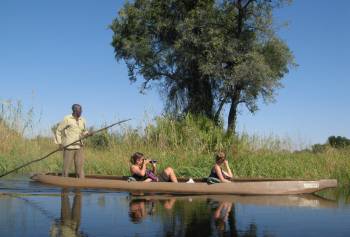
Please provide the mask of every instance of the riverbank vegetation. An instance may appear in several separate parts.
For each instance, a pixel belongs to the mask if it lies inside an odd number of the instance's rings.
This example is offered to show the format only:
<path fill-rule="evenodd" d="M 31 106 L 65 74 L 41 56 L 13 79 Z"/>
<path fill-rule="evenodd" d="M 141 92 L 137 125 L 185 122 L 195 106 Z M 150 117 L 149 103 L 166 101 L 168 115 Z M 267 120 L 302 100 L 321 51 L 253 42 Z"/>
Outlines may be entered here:
<path fill-rule="evenodd" d="M 129 157 L 133 152 L 138 151 L 145 153 L 148 157 L 158 160 L 159 170 L 171 165 L 175 170 L 178 176 L 195 177 L 203 177 L 207 176 L 214 162 L 213 154 L 220 149 L 226 152 L 231 166 L 236 177 L 258 177 L 312 179 L 329 178 L 336 178 L 343 185 L 349 185 L 350 175 L 350 148 L 346 146 L 341 148 L 324 145 L 323 149 L 315 151 L 311 150 L 295 151 L 291 150 L 291 142 L 286 139 L 271 137 L 264 138 L 245 134 L 241 134 L 234 136 L 228 136 L 222 126 L 217 126 L 211 121 L 205 118 L 188 115 L 181 118 L 159 117 L 150 122 L 144 127 L 134 128 L 124 125 L 112 133 L 100 133 L 86 140 L 86 157 L 85 170 L 87 174 L 124 175 L 129 175 Z M 57 148 L 52 137 L 35 136 L 29 138 L 23 135 L 23 125 L 29 121 L 23 119 L 22 123 L 10 123 L 12 116 L 5 118 L 3 112 L 0 117 L 0 174 L 8 171 L 24 163 L 42 156 Z M 18 174 L 26 174 L 38 172 L 60 172 L 62 165 L 62 154 L 58 152 L 45 160 L 35 163 L 20 170 Z"/>

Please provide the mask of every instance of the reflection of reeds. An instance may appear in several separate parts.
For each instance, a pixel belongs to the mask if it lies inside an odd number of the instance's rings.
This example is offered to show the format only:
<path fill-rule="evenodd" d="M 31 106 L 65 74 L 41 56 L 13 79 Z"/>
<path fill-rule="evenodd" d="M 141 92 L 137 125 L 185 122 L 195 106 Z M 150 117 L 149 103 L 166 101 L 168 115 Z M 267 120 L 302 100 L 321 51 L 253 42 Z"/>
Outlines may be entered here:
<path fill-rule="evenodd" d="M 223 150 L 227 152 L 229 161 L 235 175 L 242 177 L 300 178 L 314 179 L 325 178 L 336 178 L 342 186 L 349 184 L 350 176 L 350 149 L 339 150 L 328 148 L 320 153 L 313 153 L 309 151 L 295 152 L 290 151 L 291 142 L 286 139 L 271 137 L 265 138 L 243 134 L 236 137 L 230 137 L 226 136 L 222 127 L 218 127 L 206 119 L 187 116 L 180 121 L 167 117 L 159 117 L 142 128 L 135 129 L 124 125 L 113 133 L 103 133 L 87 141 L 85 170 L 87 174 L 129 175 L 129 159 L 131 154 L 136 151 L 141 151 L 151 158 L 158 160 L 159 170 L 169 166 L 173 166 L 178 176 L 197 177 L 207 176 L 213 163 L 213 153 L 218 150 Z M 3 105 L 0 116 L 0 174 L 30 160 L 38 158 L 57 148 L 51 138 L 43 137 L 27 138 L 23 137 L 23 128 L 32 126 L 27 124 L 32 120 L 28 118 L 28 113 L 23 113 L 22 109 L 10 107 L 22 105 Z M 43 161 L 36 163 L 21 170 L 22 173 L 37 172 L 61 171 L 62 163 L 61 153 L 57 153 L 51 157 Z"/>

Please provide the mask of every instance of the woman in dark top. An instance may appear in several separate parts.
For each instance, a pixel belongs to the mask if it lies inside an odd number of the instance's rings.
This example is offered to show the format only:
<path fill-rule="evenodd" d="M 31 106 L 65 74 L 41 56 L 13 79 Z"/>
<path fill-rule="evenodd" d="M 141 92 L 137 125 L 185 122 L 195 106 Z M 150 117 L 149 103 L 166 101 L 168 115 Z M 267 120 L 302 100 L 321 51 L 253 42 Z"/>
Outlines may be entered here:
<path fill-rule="evenodd" d="M 231 182 L 230 180 L 233 176 L 224 152 L 220 152 L 215 155 L 216 164 L 215 162 L 215 164 L 211 170 L 209 177 L 217 178 L 218 179 L 222 182 Z M 221 167 L 223 164 L 226 170 L 225 172 Z"/>
<path fill-rule="evenodd" d="M 130 171 L 132 175 L 132 177 L 136 179 L 137 181 L 150 182 L 178 182 L 175 174 L 173 169 L 171 167 L 167 167 L 160 175 L 156 176 L 156 164 L 155 162 L 151 162 L 149 159 L 145 159 L 145 155 L 139 152 L 135 152 L 131 157 L 131 164 Z M 148 170 L 146 166 L 148 165 L 146 164 L 151 164 L 152 166 L 152 170 Z"/>

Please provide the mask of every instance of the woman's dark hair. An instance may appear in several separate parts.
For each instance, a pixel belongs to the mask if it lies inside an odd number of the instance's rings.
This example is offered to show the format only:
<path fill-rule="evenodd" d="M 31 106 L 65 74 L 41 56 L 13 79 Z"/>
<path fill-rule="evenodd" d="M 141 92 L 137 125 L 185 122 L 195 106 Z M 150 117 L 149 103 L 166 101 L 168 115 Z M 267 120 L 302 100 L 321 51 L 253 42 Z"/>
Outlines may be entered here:
<path fill-rule="evenodd" d="M 141 158 L 144 157 L 144 154 L 140 152 L 136 152 L 131 156 L 130 161 L 132 164 L 136 164 L 136 161 Z"/>

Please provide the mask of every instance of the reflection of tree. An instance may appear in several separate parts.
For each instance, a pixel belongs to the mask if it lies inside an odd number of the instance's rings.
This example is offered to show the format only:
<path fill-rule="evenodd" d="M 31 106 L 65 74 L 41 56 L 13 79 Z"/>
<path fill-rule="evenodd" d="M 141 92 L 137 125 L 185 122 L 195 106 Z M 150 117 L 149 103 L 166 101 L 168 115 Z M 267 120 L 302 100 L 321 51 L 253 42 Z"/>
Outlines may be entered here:
<path fill-rule="evenodd" d="M 194 201 L 190 198 L 186 200 L 176 201 L 180 203 L 176 205 L 172 212 L 170 216 L 168 212 L 163 212 L 165 211 L 159 213 L 163 222 L 163 236 L 207 236 L 209 232 L 210 228 L 210 219 L 208 219 L 209 211 L 203 200 L 201 201 L 194 199 Z"/>
<path fill-rule="evenodd" d="M 174 208 L 173 212 L 171 216 L 167 218 L 163 215 L 162 217 L 164 225 L 164 235 L 169 236 L 217 236 L 214 225 L 211 224 L 215 222 L 213 222 L 212 217 L 214 214 L 216 207 L 212 208 L 210 204 L 208 209 L 208 202 L 199 199 L 193 198 L 195 199 L 190 198 L 187 200 L 183 200 L 182 203 Z"/>
<path fill-rule="evenodd" d="M 253 237 L 257 236 L 257 228 L 256 224 L 252 223 L 253 224 L 250 224 L 248 229 L 243 232 L 242 237 Z"/>
<path fill-rule="evenodd" d="M 235 205 L 231 202 L 225 201 L 217 201 L 210 199 L 206 201 L 193 199 L 194 200 L 188 201 L 183 200 L 177 207 L 173 209 L 173 214 L 169 219 L 162 216 L 164 232 L 163 236 L 216 236 L 249 237 L 258 236 L 256 223 L 251 223 L 247 229 L 238 231 L 236 223 Z M 263 234 L 263 236 L 272 236 L 268 234 Z"/>
<path fill-rule="evenodd" d="M 100 195 L 99 193 L 98 201 L 98 205 L 103 208 L 106 206 L 106 201 L 105 196 L 102 192 Z"/>
<path fill-rule="evenodd" d="M 67 190 L 63 189 L 61 193 L 61 218 L 53 223 L 52 227 L 50 231 L 50 236 L 58 237 L 83 236 L 87 236 L 80 232 L 79 229 L 81 217 L 81 211 L 82 195 L 79 191 L 75 191 L 73 201 L 72 208 L 70 204 L 69 193 Z"/>
<path fill-rule="evenodd" d="M 230 227 L 231 233 L 230 237 L 231 236 L 234 237 L 238 236 L 238 234 L 236 222 L 236 215 L 235 211 L 236 211 L 234 204 L 233 203 L 233 207 L 229 216 L 228 217 L 228 222 Z"/>
<path fill-rule="evenodd" d="M 203 199 L 190 197 L 181 199 L 181 198 L 172 197 L 168 198 L 160 197 L 149 197 L 141 199 L 132 199 L 129 204 L 129 212 L 130 220 L 134 223 L 140 223 L 146 218 L 152 216 L 156 217 L 161 220 L 163 230 L 161 236 L 201 236 L 213 236 L 252 237 L 258 236 L 257 225 L 253 223 L 246 227 L 238 230 L 236 222 L 236 211 L 233 201 L 224 201 L 211 198 L 203 200 Z M 269 233 L 263 233 L 262 236 L 273 236 Z"/>
<path fill-rule="evenodd" d="M 257 229 L 257 227 L 255 223 L 251 223 L 248 228 L 249 229 L 247 229 L 243 231 L 239 231 L 243 234 L 240 235 L 240 237 L 254 237 L 258 236 Z M 270 233 L 263 233 L 263 236 L 266 237 L 273 237 L 274 235 Z"/>

